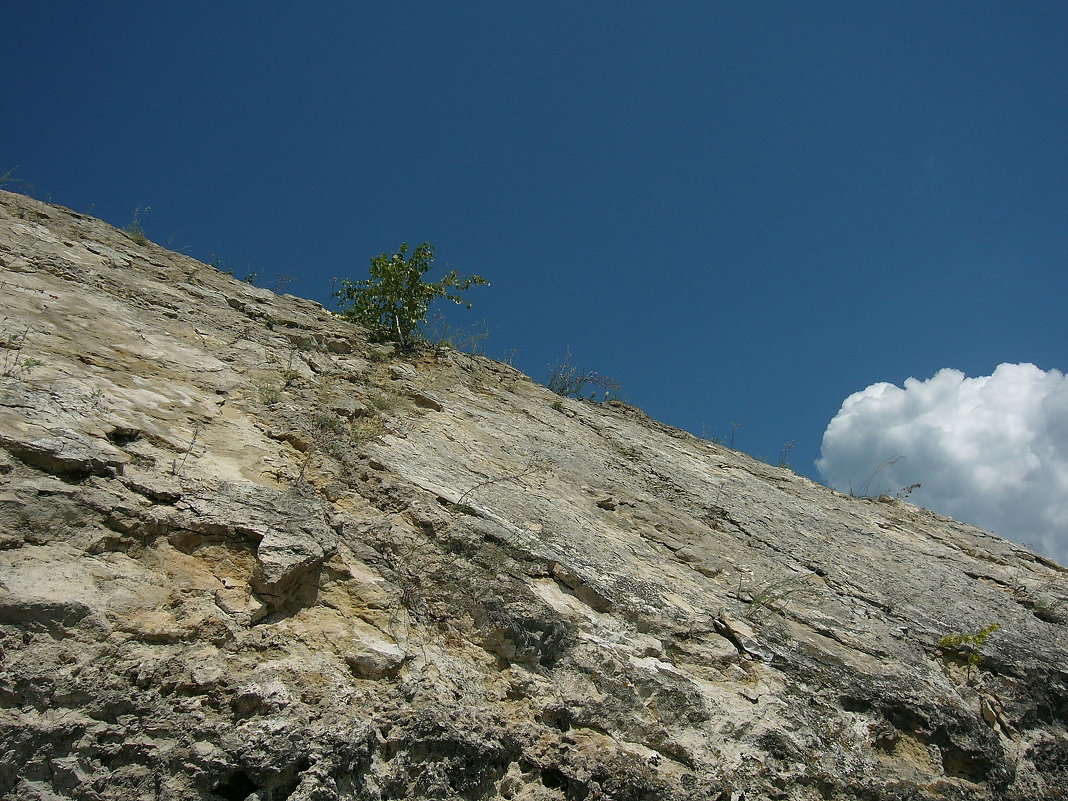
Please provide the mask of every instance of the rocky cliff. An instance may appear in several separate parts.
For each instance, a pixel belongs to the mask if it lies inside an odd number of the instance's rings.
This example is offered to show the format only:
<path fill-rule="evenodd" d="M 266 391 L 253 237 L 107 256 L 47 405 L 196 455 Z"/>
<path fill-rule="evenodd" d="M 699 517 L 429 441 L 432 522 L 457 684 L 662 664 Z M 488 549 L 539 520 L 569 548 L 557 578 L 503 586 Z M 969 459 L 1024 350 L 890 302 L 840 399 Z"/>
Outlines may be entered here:
<path fill-rule="evenodd" d="M 1068 799 L 1068 571 L 1008 541 L 896 500 L 852 498 L 649 419 L 636 408 L 559 398 L 509 366 L 443 348 L 397 355 L 313 302 L 259 289 L 71 210 L 0 191 L 0 798 L 312 801 L 406 799 L 627 800 Z"/>

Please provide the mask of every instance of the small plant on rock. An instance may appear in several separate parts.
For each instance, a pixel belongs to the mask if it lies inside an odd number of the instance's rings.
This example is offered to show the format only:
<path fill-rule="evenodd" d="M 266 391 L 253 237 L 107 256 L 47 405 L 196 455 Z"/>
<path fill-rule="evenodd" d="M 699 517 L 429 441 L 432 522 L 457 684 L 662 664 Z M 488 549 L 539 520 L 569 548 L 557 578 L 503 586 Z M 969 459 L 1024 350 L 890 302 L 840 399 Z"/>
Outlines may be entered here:
<path fill-rule="evenodd" d="M 134 212 L 131 222 L 123 229 L 128 236 L 138 245 L 143 245 L 147 244 L 148 240 L 143 227 L 143 217 L 151 208 L 150 207 L 138 207 Z"/>
<path fill-rule="evenodd" d="M 420 325 L 418 331 L 420 338 L 440 350 L 451 349 L 475 355 L 485 355 L 485 342 L 489 336 L 489 330 L 484 322 L 467 327 L 455 326 L 439 311 L 430 319 Z"/>
<path fill-rule="evenodd" d="M 572 363 L 570 349 L 568 349 L 564 357 L 560 362 L 550 365 L 548 378 L 546 386 L 559 396 L 587 399 L 596 402 L 605 402 L 621 389 L 619 383 L 613 379 L 595 372 L 585 370 Z"/>
<path fill-rule="evenodd" d="M 808 581 L 811 574 L 806 574 L 782 578 L 747 587 L 739 587 L 737 594 L 740 599 L 748 605 L 744 615 L 752 620 L 762 612 L 768 610 L 779 612 L 793 595 L 806 593 L 811 591 Z"/>
<path fill-rule="evenodd" d="M 481 481 L 463 492 L 452 507 L 459 509 L 468 506 L 463 502 L 474 493 L 488 486 L 504 482 L 517 481 L 529 475 L 546 471 L 553 466 L 552 460 L 541 454 L 534 454 L 529 457 L 526 466 L 521 469 L 512 471 L 508 473 Z"/>
<path fill-rule="evenodd" d="M 381 392 L 370 395 L 367 399 L 368 403 L 377 410 L 382 413 L 387 415 L 396 413 L 401 408 L 403 404 L 396 396 Z"/>
<path fill-rule="evenodd" d="M 269 382 L 262 382 L 257 385 L 258 396 L 261 403 L 268 406 L 276 404 L 281 400 L 282 392 L 278 386 Z"/>
<path fill-rule="evenodd" d="M 38 359 L 24 357 L 23 351 L 29 332 L 29 328 L 21 332 L 13 332 L 4 325 L 4 321 L 0 321 L 0 352 L 0 377 L 7 378 L 23 378 L 44 363 Z"/>
<path fill-rule="evenodd" d="M 383 253 L 371 259 L 370 278 L 356 281 L 341 279 L 341 288 L 332 293 L 341 308 L 340 315 L 369 329 L 372 337 L 379 341 L 393 341 L 403 348 L 411 348 L 415 341 L 414 333 L 425 319 L 432 301 L 441 298 L 471 307 L 458 293 L 476 285 L 489 285 L 480 275 L 462 276 L 454 269 L 436 282 L 428 283 L 422 279 L 434 259 L 434 248 L 428 243 L 423 243 L 408 257 L 408 244 L 402 243 L 398 251 L 392 255 Z"/>
<path fill-rule="evenodd" d="M 990 636 L 1001 628 L 1000 624 L 993 623 L 972 634 L 955 633 L 941 637 L 938 642 L 939 647 L 957 654 L 966 661 L 970 672 L 976 670 L 983 658 L 981 651 L 982 646 Z"/>
<path fill-rule="evenodd" d="M 343 433 L 345 428 L 340 418 L 335 414 L 328 412 L 320 412 L 312 419 L 312 424 L 316 431 L 322 434 L 330 434 L 339 435 Z"/>
<path fill-rule="evenodd" d="M 862 498 L 877 497 L 885 493 L 876 492 L 872 494 L 872 483 L 876 478 L 884 469 L 892 467 L 905 458 L 903 455 L 897 455 L 889 458 L 877 465 L 869 477 L 862 483 L 858 489 L 854 489 L 851 482 L 849 486 L 849 495 L 852 497 L 858 497 Z"/>

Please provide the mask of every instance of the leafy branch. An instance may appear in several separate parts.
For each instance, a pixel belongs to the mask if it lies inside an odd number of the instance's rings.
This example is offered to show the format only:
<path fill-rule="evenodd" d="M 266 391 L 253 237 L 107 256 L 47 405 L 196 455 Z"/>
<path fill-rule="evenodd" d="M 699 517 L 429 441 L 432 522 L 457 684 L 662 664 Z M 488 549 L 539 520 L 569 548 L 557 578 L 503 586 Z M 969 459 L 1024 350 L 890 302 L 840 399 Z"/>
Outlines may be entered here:
<path fill-rule="evenodd" d="M 342 278 L 339 289 L 332 293 L 341 308 L 340 315 L 369 329 L 371 336 L 380 341 L 393 341 L 405 349 L 413 345 L 413 333 L 426 318 L 430 304 L 439 297 L 471 308 L 471 304 L 458 294 L 475 285 L 488 285 L 488 281 L 478 275 L 462 276 L 454 269 L 434 283 L 427 283 L 422 280 L 434 260 L 434 248 L 425 241 L 408 257 L 408 244 L 402 243 L 398 251 L 392 255 L 383 253 L 371 259 L 370 278 L 356 281 Z"/>

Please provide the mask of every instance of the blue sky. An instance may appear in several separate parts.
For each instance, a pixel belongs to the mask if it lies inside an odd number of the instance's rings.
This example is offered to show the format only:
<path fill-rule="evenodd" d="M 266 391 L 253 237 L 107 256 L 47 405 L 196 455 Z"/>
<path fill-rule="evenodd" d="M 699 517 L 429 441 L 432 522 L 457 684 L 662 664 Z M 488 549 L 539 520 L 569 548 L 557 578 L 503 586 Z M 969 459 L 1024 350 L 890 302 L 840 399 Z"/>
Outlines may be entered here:
<path fill-rule="evenodd" d="M 433 242 L 441 265 L 484 275 L 493 285 L 470 292 L 476 308 L 452 319 L 489 325 L 488 355 L 507 358 L 537 379 L 570 347 L 576 363 L 618 379 L 628 400 L 669 424 L 728 437 L 735 422 L 737 447 L 775 462 L 789 440 L 793 467 L 813 477 L 824 431 L 847 397 L 877 383 L 929 378 L 944 367 L 986 377 L 1002 362 L 1064 370 L 1068 295 L 1068 5 L 1060 2 L 444 3 L 18 3 L 5 10 L 4 126 L 0 126 L 0 175 L 12 168 L 39 196 L 124 226 L 138 206 L 152 207 L 143 220 L 150 239 L 236 270 L 294 277 L 286 291 L 328 303 L 332 276 L 363 277 L 370 256 L 408 243 Z"/>

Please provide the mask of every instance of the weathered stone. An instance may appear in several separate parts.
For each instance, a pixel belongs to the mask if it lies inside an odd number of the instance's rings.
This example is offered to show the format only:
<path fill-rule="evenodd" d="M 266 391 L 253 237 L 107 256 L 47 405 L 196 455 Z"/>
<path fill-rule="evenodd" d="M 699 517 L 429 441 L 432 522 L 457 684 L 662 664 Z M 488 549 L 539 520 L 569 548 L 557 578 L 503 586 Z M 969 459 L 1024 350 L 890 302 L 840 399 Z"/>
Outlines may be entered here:
<path fill-rule="evenodd" d="M 155 501 L 165 504 L 174 504 L 182 497 L 181 482 L 173 476 L 151 472 L 135 468 L 131 471 L 128 467 L 122 478 L 122 483 L 130 489 Z"/>
<path fill-rule="evenodd" d="M 443 411 L 444 407 L 441 401 L 426 392 L 412 391 L 410 396 L 416 406 L 437 411 Z"/>
<path fill-rule="evenodd" d="M 79 432 L 61 429 L 44 436 L 31 439 L 12 436 L 0 433 L 0 446 L 6 449 L 9 453 L 30 466 L 58 475 L 88 475 L 113 476 L 121 473 L 128 458 L 108 443 L 95 440 Z"/>
<path fill-rule="evenodd" d="M 23 348 L 41 364 L 0 386 L 0 799 L 287 799 L 295 801 L 647 799 L 739 801 L 1056 799 L 1068 796 L 1068 570 L 1013 543 L 901 502 L 858 500 L 661 424 L 626 404 L 562 400 L 508 366 L 454 351 L 398 354 L 314 303 L 250 287 L 185 256 L 142 244 L 94 219 L 0 190 L 1 319 L 27 336 Z M 937 644 L 947 634 L 973 634 L 994 621 L 1002 626 L 981 645 L 978 663 Z M 262 386 L 277 388 L 277 403 L 260 400 Z"/>
<path fill-rule="evenodd" d="M 370 642 L 365 642 L 358 651 L 346 655 L 345 660 L 355 675 L 362 678 L 379 679 L 396 673 L 406 657 L 405 651 L 398 646 L 388 643 Z"/>
<path fill-rule="evenodd" d="M 369 416 L 370 411 L 366 405 L 350 397 L 340 397 L 329 400 L 329 410 L 341 417 L 347 419 Z"/>

